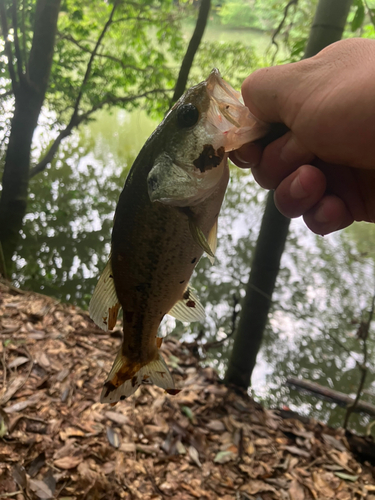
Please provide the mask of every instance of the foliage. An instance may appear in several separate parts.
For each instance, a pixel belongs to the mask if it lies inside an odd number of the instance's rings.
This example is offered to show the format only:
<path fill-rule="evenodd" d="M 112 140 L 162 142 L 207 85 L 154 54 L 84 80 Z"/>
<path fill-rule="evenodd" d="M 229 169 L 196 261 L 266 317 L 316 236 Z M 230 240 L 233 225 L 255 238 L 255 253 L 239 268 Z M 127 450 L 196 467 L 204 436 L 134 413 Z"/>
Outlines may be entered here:
<path fill-rule="evenodd" d="M 189 85 L 195 84 L 205 79 L 214 66 L 220 68 L 221 75 L 235 88 L 240 88 L 243 81 L 250 72 L 260 67 L 259 59 L 256 55 L 254 49 L 239 42 L 203 42 L 200 47 L 196 55 L 193 71 L 192 70 Z"/>
<path fill-rule="evenodd" d="M 99 0 L 88 2 L 84 0 L 65 0 L 62 4 L 58 22 L 58 32 L 51 74 L 46 95 L 45 106 L 54 113 L 54 120 L 48 125 L 56 131 L 66 126 L 75 111 L 85 120 L 97 109 L 114 105 L 132 108 L 141 104 L 145 105 L 150 109 L 164 110 L 168 101 L 167 90 L 173 87 L 175 80 L 175 74 L 168 64 L 168 59 L 180 57 L 182 50 L 182 38 L 179 26 L 179 12 L 174 9 L 172 0 L 139 0 L 135 2 L 119 2 L 109 3 Z M 22 49 L 22 62 L 26 67 L 32 40 L 36 0 L 19 3 L 17 14 L 19 44 Z M 1 48 L 0 67 L 4 92 L 1 106 L 9 106 L 11 84 L 8 61 L 4 54 L 4 44 Z M 151 92 L 158 98 L 138 101 L 128 99 L 132 96 L 146 95 Z M 11 16 L 11 6 L 7 3 L 8 24 L 14 28 Z M 111 21 L 110 16 L 114 8 L 116 9 Z M 2 126 L 9 128 L 9 120 Z M 7 144 L 3 140 L 3 153 Z"/>
<path fill-rule="evenodd" d="M 228 26 L 232 28 L 254 28 L 264 30 L 269 30 L 274 28 L 279 19 L 279 14 L 274 7 L 256 0 L 229 0 L 224 2 L 218 12 L 221 22 L 224 26 Z"/>

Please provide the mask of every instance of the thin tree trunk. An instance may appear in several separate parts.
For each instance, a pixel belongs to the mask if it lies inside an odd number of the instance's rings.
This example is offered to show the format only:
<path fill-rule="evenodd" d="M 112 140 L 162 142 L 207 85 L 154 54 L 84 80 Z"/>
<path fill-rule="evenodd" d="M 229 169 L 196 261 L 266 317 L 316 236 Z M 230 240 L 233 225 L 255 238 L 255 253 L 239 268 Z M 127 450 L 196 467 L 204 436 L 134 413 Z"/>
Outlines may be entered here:
<path fill-rule="evenodd" d="M 272 301 L 272 296 L 280 266 L 280 262 L 287 236 L 290 220 L 281 215 L 275 207 L 273 199 L 273 191 L 268 196 L 254 255 L 251 271 L 242 308 L 241 315 L 225 377 L 225 383 L 233 385 L 246 389 L 251 384 L 251 377 L 262 341 L 263 335 L 268 319 L 268 315 Z M 320 0 L 318 5 L 305 52 L 304 58 L 311 57 L 331 43 L 337 41 L 341 38 L 352 2 L 352 0 Z"/>
<path fill-rule="evenodd" d="M 194 32 L 190 41 L 188 47 L 181 65 L 173 96 L 171 100 L 171 105 L 181 97 L 185 91 L 188 78 L 193 62 L 194 58 L 202 39 L 206 27 L 211 4 L 211 0 L 201 0 L 197 21 Z"/>
<path fill-rule="evenodd" d="M 270 192 L 267 197 L 267 201 L 256 246 L 245 298 L 242 304 L 241 314 L 225 378 L 225 384 L 233 384 L 245 389 L 249 386 L 252 372 L 263 337 L 263 332 L 267 322 L 269 310 L 272 302 L 272 296 L 280 265 L 280 261 L 284 248 L 289 228 L 290 220 L 282 215 L 274 205 L 273 192 Z"/>
<path fill-rule="evenodd" d="M 26 212 L 29 180 L 30 154 L 33 134 L 36 127 L 44 99 L 52 64 L 58 16 L 61 0 L 38 0 L 36 4 L 34 34 L 29 59 L 26 65 L 27 70 L 26 74 L 21 74 L 15 90 L 15 109 L 11 125 L 11 130 L 5 160 L 4 172 L 2 182 L 2 192 L 0 202 L 0 239 L 4 256 L 5 266 L 10 277 L 12 257 L 16 249 L 23 219 Z"/>

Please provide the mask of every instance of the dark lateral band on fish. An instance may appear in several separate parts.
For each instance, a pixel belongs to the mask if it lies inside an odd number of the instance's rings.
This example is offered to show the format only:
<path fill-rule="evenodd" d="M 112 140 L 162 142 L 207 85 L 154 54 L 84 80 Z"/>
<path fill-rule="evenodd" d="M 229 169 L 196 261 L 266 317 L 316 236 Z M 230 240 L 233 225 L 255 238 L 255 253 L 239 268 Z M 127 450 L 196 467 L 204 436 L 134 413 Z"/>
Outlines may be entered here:
<path fill-rule="evenodd" d="M 122 344 L 102 389 L 101 402 L 113 404 L 130 396 L 143 384 L 155 384 L 174 396 L 179 392 L 160 351 L 162 340 L 158 336 L 158 328 L 165 313 L 181 321 L 204 321 L 204 309 L 189 283 L 194 268 L 205 251 L 213 263 L 217 242 L 218 216 L 229 179 L 228 152 L 266 135 L 268 126 L 254 118 L 242 102 L 240 94 L 224 81 L 217 70 L 213 70 L 207 79 L 188 90 L 174 106 L 147 141 L 132 166 L 119 199 L 115 214 L 111 245 L 111 256 L 96 286 L 89 308 L 91 318 L 105 331 L 115 328 L 120 306 L 124 312 Z"/>

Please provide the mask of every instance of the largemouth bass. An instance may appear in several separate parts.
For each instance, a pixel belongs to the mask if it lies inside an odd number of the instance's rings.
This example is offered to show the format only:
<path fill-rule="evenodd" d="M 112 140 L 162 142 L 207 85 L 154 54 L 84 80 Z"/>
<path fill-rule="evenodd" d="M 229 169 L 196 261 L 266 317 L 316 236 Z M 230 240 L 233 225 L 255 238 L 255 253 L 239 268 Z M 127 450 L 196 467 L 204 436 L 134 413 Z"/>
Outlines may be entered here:
<path fill-rule="evenodd" d="M 222 79 L 218 70 L 213 70 L 206 80 L 188 90 L 173 107 L 145 144 L 130 170 L 116 208 L 112 238 L 111 257 L 96 287 L 89 307 L 91 318 L 104 330 L 114 329 L 119 309 L 123 308 L 123 342 L 102 390 L 101 402 L 115 403 L 133 394 L 142 383 L 152 383 L 172 394 L 179 392 L 175 387 L 173 379 L 159 351 L 161 339 L 157 337 L 159 325 L 165 315 L 169 314 L 182 321 L 203 321 L 204 309 L 189 286 L 190 277 L 203 252 L 214 258 L 216 246 L 217 221 L 229 178 L 227 158 L 229 152 L 266 134 L 269 128 L 254 118 L 242 103 L 240 95 Z"/>

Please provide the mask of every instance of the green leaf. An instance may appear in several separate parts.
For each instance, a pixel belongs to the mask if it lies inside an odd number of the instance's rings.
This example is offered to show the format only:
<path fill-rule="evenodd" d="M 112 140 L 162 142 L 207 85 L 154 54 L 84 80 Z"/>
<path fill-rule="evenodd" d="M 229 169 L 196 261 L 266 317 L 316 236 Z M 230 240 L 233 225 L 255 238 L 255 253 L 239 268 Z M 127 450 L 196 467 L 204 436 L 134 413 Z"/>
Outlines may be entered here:
<path fill-rule="evenodd" d="M 181 410 L 188 418 L 192 423 L 194 419 L 194 414 L 190 408 L 186 406 L 182 406 L 181 409 Z"/>
<path fill-rule="evenodd" d="M 340 478 L 346 480 L 353 482 L 357 481 L 358 477 L 360 476 L 356 475 L 351 475 L 344 473 L 339 472 L 335 472 L 335 475 Z"/>
<path fill-rule="evenodd" d="M 351 29 L 353 32 L 357 30 L 363 23 L 365 15 L 365 9 L 362 0 L 357 0 L 357 9 L 355 15 L 351 24 Z"/>
<path fill-rule="evenodd" d="M 214 459 L 214 462 L 217 463 L 223 464 L 228 462 L 229 461 L 233 460 L 236 456 L 233 452 L 229 451 L 222 451 L 218 452 Z"/>

